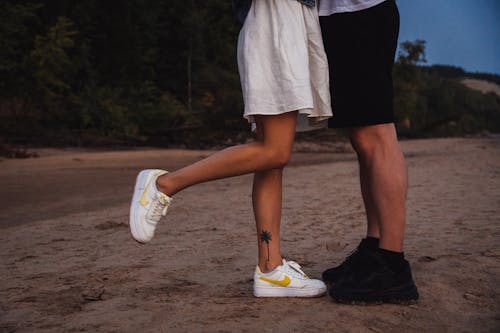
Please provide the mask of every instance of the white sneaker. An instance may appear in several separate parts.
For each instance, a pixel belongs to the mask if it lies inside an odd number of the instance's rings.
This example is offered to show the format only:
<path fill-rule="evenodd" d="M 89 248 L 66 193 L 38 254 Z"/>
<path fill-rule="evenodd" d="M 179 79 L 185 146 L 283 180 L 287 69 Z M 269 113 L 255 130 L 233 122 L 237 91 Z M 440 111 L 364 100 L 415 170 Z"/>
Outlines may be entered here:
<path fill-rule="evenodd" d="M 164 170 L 154 169 L 147 169 L 140 172 L 137 177 L 133 197 L 131 204 L 129 222 L 132 235 L 138 242 L 144 243 L 150 241 L 154 235 L 156 226 L 162 216 L 166 215 L 167 210 L 172 200 L 173 199 L 164 194 L 157 189 L 156 182 L 157 178 L 162 175 L 168 172 Z"/>
<path fill-rule="evenodd" d="M 321 281 L 316 279 L 311 279 L 300 269 L 300 265 L 293 261 L 286 261 L 284 258 L 282 265 L 267 273 L 262 273 L 258 265 L 254 274 L 254 280 L 253 293 L 255 297 L 316 297 L 324 295 L 327 289 L 325 284 Z"/>

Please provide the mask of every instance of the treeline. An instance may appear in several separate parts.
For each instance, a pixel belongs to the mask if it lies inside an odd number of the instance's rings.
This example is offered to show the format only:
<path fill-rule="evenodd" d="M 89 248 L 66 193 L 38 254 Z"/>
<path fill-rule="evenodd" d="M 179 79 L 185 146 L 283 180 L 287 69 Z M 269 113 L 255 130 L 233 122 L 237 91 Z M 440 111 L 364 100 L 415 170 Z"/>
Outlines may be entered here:
<path fill-rule="evenodd" d="M 426 61 L 425 56 L 425 41 L 417 40 L 413 42 L 403 42 L 394 70 L 395 88 L 395 108 L 398 121 L 398 129 L 400 134 L 413 137 L 432 136 L 450 136 L 488 132 L 496 133 L 500 132 L 500 97 L 493 93 L 486 94 L 466 87 L 460 81 L 466 77 L 470 77 L 495 82 L 500 82 L 500 76 L 486 73 L 469 73 L 460 68 L 442 65 L 422 66 Z"/>
<path fill-rule="evenodd" d="M 232 15 L 231 2 L 226 0 L 200 1 L 135 0 L 27 1 L 0 1 L 0 142 L 50 145 L 148 144 L 159 145 L 184 144 L 190 146 L 214 145 L 230 138 L 244 139 L 249 127 L 241 117 L 243 108 L 236 59 L 236 45 L 239 27 Z M 395 70 L 396 106 L 400 130 L 408 135 L 455 135 L 486 130 L 496 132 L 500 130 L 500 103 L 498 97 L 470 90 L 457 82 L 459 77 L 474 76 L 452 67 L 421 67 L 425 56 L 425 42 L 406 43 Z M 488 80 L 498 82 L 498 76 L 482 74 Z"/>
<path fill-rule="evenodd" d="M 500 75 L 493 74 L 489 73 L 477 72 L 467 72 L 463 69 L 459 67 L 447 65 L 433 65 L 431 66 L 422 66 L 421 69 L 423 71 L 430 74 L 435 74 L 441 76 L 445 78 L 454 79 L 461 79 L 465 77 L 489 81 L 500 85 Z"/>
<path fill-rule="evenodd" d="M 43 1 L 0 1 L 0 114 L 0 134 L 8 142 L 38 142 L 42 144 L 67 144 L 132 143 L 161 144 L 171 142 L 197 142 L 199 137 L 208 144 L 222 139 L 224 133 L 231 135 L 247 127 L 241 120 L 242 101 L 236 62 L 236 44 L 239 27 L 231 13 L 231 2 L 224 0 L 205 1 L 131 0 L 88 0 L 74 1 L 47 0 Z"/>

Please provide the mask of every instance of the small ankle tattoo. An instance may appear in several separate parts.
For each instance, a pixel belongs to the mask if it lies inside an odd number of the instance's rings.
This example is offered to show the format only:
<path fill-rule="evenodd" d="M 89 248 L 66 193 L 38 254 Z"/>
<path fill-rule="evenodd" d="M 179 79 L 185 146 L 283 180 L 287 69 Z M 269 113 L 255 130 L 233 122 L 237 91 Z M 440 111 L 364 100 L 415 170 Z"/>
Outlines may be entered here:
<path fill-rule="evenodd" d="M 269 242 L 272 240 L 272 236 L 270 232 L 268 231 L 263 230 L 260 234 L 260 239 L 261 241 L 266 243 L 267 244 L 267 248 L 268 252 L 267 262 L 269 262 L 270 258 Z"/>

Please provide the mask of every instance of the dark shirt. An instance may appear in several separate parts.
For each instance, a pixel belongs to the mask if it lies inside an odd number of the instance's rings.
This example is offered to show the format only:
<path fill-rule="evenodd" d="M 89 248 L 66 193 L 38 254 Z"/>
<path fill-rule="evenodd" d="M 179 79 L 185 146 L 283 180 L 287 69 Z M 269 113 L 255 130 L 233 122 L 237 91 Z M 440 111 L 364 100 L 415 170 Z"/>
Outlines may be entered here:
<path fill-rule="evenodd" d="M 242 24 L 244 23 L 246 16 L 247 16 L 250 9 L 251 8 L 252 0 L 232 0 L 234 14 L 240 22 Z M 296 0 L 303 4 L 312 7 L 316 6 L 315 5 L 315 0 Z"/>

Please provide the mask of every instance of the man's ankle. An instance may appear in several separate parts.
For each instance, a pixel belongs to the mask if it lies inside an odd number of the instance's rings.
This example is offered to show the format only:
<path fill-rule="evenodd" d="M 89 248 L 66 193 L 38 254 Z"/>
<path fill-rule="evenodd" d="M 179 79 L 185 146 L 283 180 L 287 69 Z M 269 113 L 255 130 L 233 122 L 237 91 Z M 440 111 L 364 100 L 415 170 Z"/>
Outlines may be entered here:
<path fill-rule="evenodd" d="M 367 237 L 361 240 L 360 246 L 365 249 L 372 251 L 376 251 L 379 247 L 379 238 L 368 236 Z"/>
<path fill-rule="evenodd" d="M 379 255 L 380 255 L 393 271 L 397 272 L 401 270 L 404 266 L 405 261 L 404 252 L 394 251 L 389 250 L 381 248 L 380 247 L 377 251 Z"/>

